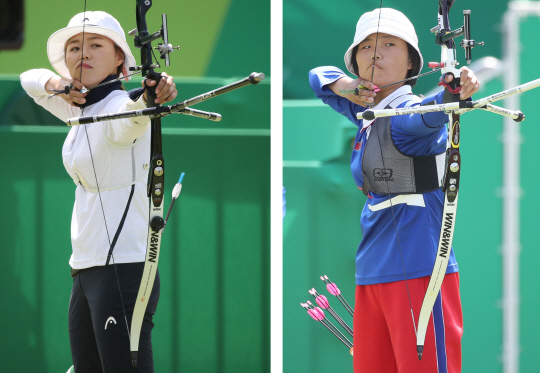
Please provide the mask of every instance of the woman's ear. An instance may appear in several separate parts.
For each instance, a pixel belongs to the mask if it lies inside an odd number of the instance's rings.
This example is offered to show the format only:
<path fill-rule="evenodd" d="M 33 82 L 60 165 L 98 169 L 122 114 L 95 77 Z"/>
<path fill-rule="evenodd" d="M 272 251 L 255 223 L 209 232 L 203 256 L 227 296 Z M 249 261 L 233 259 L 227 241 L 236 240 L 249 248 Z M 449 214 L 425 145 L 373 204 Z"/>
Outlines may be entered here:
<path fill-rule="evenodd" d="M 117 67 L 124 63 L 125 57 L 124 53 L 121 48 L 115 45 L 116 56 L 117 60 Z"/>
<path fill-rule="evenodd" d="M 408 70 L 412 69 L 413 66 L 412 61 L 413 60 L 409 59 L 408 68 Z"/>
<path fill-rule="evenodd" d="M 117 66 L 119 66 L 123 64 L 124 60 L 124 55 L 119 53 L 117 55 Z"/>
<path fill-rule="evenodd" d="M 123 76 L 127 76 L 128 74 L 127 70 L 125 66 L 126 65 L 122 65 L 122 74 Z"/>

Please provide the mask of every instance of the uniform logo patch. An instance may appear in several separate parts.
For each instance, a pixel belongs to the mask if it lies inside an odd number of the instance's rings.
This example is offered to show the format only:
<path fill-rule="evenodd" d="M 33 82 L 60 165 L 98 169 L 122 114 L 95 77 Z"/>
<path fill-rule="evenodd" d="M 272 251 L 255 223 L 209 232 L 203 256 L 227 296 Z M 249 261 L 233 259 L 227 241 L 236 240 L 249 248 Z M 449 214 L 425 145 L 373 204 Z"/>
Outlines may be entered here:
<path fill-rule="evenodd" d="M 108 318 L 106 322 L 105 327 L 104 329 L 106 330 L 109 323 L 112 323 L 117 324 L 117 323 L 114 317 L 113 318 L 112 316 Z"/>
<path fill-rule="evenodd" d="M 393 170 L 391 169 L 387 169 L 375 168 L 373 171 L 373 176 L 376 182 L 377 181 L 393 181 Z"/>

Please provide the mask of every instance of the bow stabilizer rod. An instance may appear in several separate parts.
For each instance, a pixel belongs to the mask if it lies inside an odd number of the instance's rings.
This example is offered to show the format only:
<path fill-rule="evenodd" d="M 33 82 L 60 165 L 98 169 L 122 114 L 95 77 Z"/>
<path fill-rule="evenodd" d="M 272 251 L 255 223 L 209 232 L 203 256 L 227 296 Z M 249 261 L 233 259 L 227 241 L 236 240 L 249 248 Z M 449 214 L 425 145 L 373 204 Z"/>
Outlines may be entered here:
<path fill-rule="evenodd" d="M 220 121 L 222 117 L 220 114 L 208 112 L 192 109 L 188 109 L 188 107 L 251 84 L 257 84 L 265 78 L 264 73 L 254 73 L 245 78 L 227 85 L 189 99 L 171 106 L 167 106 L 149 107 L 145 109 L 125 112 L 83 117 L 77 117 L 68 119 L 65 123 L 69 126 L 92 123 L 111 120 L 128 118 L 140 116 L 149 116 L 151 119 L 164 117 L 171 114 L 176 113 L 195 116 L 214 121 Z"/>
<path fill-rule="evenodd" d="M 243 79 L 219 88 L 215 90 L 207 92 L 171 106 L 171 112 L 177 111 L 196 104 L 229 92 L 248 85 L 253 84 L 257 84 L 261 81 L 265 79 L 264 73 L 258 73 L 254 72 L 247 77 Z"/>

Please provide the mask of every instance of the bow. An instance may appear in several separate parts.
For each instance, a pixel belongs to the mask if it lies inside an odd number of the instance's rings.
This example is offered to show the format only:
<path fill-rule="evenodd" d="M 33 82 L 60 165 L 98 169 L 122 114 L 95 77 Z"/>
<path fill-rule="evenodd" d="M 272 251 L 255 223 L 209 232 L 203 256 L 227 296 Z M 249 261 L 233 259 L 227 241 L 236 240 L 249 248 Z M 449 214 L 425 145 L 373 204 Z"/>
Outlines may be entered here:
<path fill-rule="evenodd" d="M 460 148 L 460 115 L 450 111 L 449 115 L 447 152 L 445 165 L 446 169 L 442 189 L 444 193 L 443 218 L 434 267 L 430 279 L 424 298 L 418 320 L 417 339 L 417 351 L 419 360 L 421 360 L 429 319 L 436 299 L 439 294 L 448 264 L 453 238 L 457 208 L 461 165 Z M 467 62 L 471 63 L 471 49 L 474 45 L 474 41 L 470 41 L 470 34 L 469 21 L 470 11 L 464 11 L 465 21 L 460 33 L 450 29 L 449 12 L 454 0 L 440 0 L 438 16 L 439 24 L 432 30 L 437 32 L 436 41 L 441 47 L 442 83 L 448 74 L 452 75 L 454 79 L 446 87 L 444 102 L 459 102 L 459 79 L 461 72 L 456 69 L 457 62 L 454 58 L 455 54 L 455 47 L 454 38 L 465 32 L 465 39 L 462 43 L 465 49 Z"/>
<path fill-rule="evenodd" d="M 144 268 L 132 316 L 131 327 L 129 327 L 113 255 L 113 250 L 118 234 L 114 237 L 113 242 L 109 239 L 110 248 L 106 266 L 111 258 L 114 267 L 128 335 L 130 343 L 131 360 L 133 367 L 137 366 L 139 342 L 142 324 L 147 306 L 153 287 L 158 265 L 162 235 L 166 222 L 163 218 L 165 169 L 162 148 L 161 118 L 174 113 L 189 115 L 216 121 L 221 120 L 221 115 L 188 108 L 190 106 L 250 84 L 256 84 L 265 78 L 264 73 L 253 73 L 248 77 L 239 81 L 173 105 L 163 107 L 154 101 L 157 97 L 155 90 L 157 84 L 153 87 L 148 86 L 145 81 L 145 89 L 147 93 L 147 109 L 87 117 L 72 118 L 67 120 L 68 126 L 81 124 L 86 129 L 86 124 L 95 122 L 142 116 L 149 116 L 151 120 L 151 150 L 147 190 L 147 194 L 149 198 L 149 217 L 147 247 Z M 157 49 L 166 66 L 170 64 L 169 53 L 181 47 L 174 47 L 168 42 L 167 23 L 167 16 L 162 14 L 162 26 L 160 30 L 150 34 L 147 27 L 146 14 L 152 5 L 152 0 L 136 0 L 136 20 L 137 28 L 128 33 L 135 38 L 135 46 L 141 50 L 141 66 L 129 67 L 133 75 L 140 71 L 145 78 L 159 82 L 161 74 L 155 71 L 159 64 L 153 60 L 153 49 Z M 173 204 L 180 191 L 182 178 L 173 191 L 173 199 L 166 218 L 168 218 Z M 164 42 L 153 48 L 150 42 L 161 38 Z M 102 206 L 102 210 L 108 237 L 109 237 L 105 214 Z M 97 191 L 101 201 L 99 186 L 96 176 Z M 92 151 L 89 144 L 91 160 L 93 165 Z M 82 80 L 82 64 L 79 81 Z M 84 49 L 84 25 L 83 27 L 83 45 Z M 81 48 L 81 61 L 84 53 Z M 134 194 L 132 189 L 129 199 Z M 128 213 L 126 208 L 124 216 Z"/>
<path fill-rule="evenodd" d="M 153 286 L 157 270 L 159 258 L 162 234 L 161 230 L 165 224 L 163 218 L 163 194 L 165 171 L 162 147 L 161 118 L 151 118 L 151 154 L 147 190 L 147 194 L 150 199 L 150 208 L 148 234 L 147 249 L 143 273 L 132 316 L 131 326 L 130 343 L 131 358 L 133 367 L 137 366 L 139 339 L 144 316 Z M 159 32 L 149 35 L 146 20 L 146 12 L 151 8 L 152 0 L 136 1 L 136 18 L 137 30 L 130 31 L 130 36 L 138 30 L 138 34 L 135 38 L 135 46 L 141 50 L 141 66 L 130 69 L 137 70 L 142 70 L 142 75 L 149 79 L 159 82 L 162 75 L 154 71 L 155 66 L 152 62 L 152 41 L 158 38 L 162 38 L 165 44 L 159 44 L 159 50 L 168 67 L 170 63 L 169 54 L 172 50 L 172 46 L 168 43 L 167 26 L 167 18 L 165 14 L 162 15 L 162 27 Z M 152 108 L 161 106 L 154 101 L 157 97 L 155 91 L 156 84 L 151 88 L 145 83 L 147 95 L 147 107 Z"/>
<path fill-rule="evenodd" d="M 151 119 L 151 154 L 147 190 L 150 203 L 149 222 L 147 248 L 143 273 L 131 320 L 131 328 L 129 327 L 121 290 L 113 254 L 113 250 L 118 234 L 114 238 L 111 244 L 102 203 L 102 210 L 110 248 L 106 264 L 112 259 L 113 263 L 128 335 L 130 342 L 131 360 L 133 367 L 137 367 L 139 341 L 142 324 L 147 306 L 153 287 L 158 265 L 162 233 L 161 231 L 165 224 L 163 217 L 163 191 L 165 171 L 162 150 L 161 117 Z M 136 0 L 136 18 L 137 28 L 128 34 L 135 36 L 135 46 L 141 50 L 141 66 L 130 67 L 131 71 L 140 71 L 146 78 L 159 82 L 161 75 L 153 69 L 160 66 L 152 62 L 152 50 L 151 41 L 162 37 L 165 43 L 159 45 L 159 50 L 168 67 L 169 63 L 169 53 L 173 51 L 172 46 L 168 43 L 166 15 L 162 16 L 163 23 L 160 31 L 149 35 L 146 22 L 146 13 L 150 8 L 152 4 L 151 0 Z M 147 107 L 156 108 L 161 106 L 155 102 L 156 97 L 155 88 L 145 84 L 145 89 L 147 93 Z M 84 27 L 86 23 L 86 17 L 82 16 L 85 20 L 83 24 L 81 56 L 81 69 L 78 81 L 82 81 L 82 66 L 84 42 Z M 99 186 L 96 175 L 96 181 L 99 198 L 101 199 Z M 94 166 L 92 151 L 88 141 L 93 168 Z M 130 201 L 134 191 L 133 187 L 129 199 Z M 124 218 L 129 210 L 125 209 Z M 83 123 L 86 132 L 86 123 Z M 86 1 L 84 13 L 86 13 Z"/>

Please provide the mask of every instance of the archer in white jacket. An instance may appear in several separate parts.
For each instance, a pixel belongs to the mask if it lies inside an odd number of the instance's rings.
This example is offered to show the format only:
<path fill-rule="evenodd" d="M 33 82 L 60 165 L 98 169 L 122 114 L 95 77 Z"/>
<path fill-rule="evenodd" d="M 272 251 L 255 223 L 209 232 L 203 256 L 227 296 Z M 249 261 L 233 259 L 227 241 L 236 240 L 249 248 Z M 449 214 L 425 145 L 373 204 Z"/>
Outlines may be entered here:
<path fill-rule="evenodd" d="M 152 319 L 159 297 L 159 275 L 157 275 L 143 323 L 139 348 L 138 371 L 131 366 L 128 324 L 130 320 L 144 265 L 147 242 L 149 207 L 146 191 L 150 153 L 150 121 L 148 117 L 136 117 L 72 127 L 66 139 L 62 151 L 64 166 L 76 185 L 75 198 L 71 226 L 72 254 L 69 262 L 74 278 L 69 310 L 69 328 L 73 362 L 76 373 L 134 371 L 153 372 L 152 352 L 150 333 L 153 326 Z M 75 117 L 121 112 L 146 108 L 146 92 L 125 92 L 119 80 L 81 94 L 80 90 L 127 75 L 128 67 L 136 65 L 135 60 L 125 40 L 125 33 L 116 19 L 104 12 L 84 12 L 73 17 L 68 26 L 54 33 L 48 41 L 47 50 L 50 62 L 58 74 L 46 69 L 29 70 L 21 75 L 21 84 L 34 101 L 63 121 Z M 173 78 L 163 73 L 161 81 L 146 81 L 148 86 L 156 85 L 157 103 L 161 104 L 174 99 L 177 93 Z M 69 93 L 48 98 L 53 90 L 61 90 L 72 83 Z"/>

